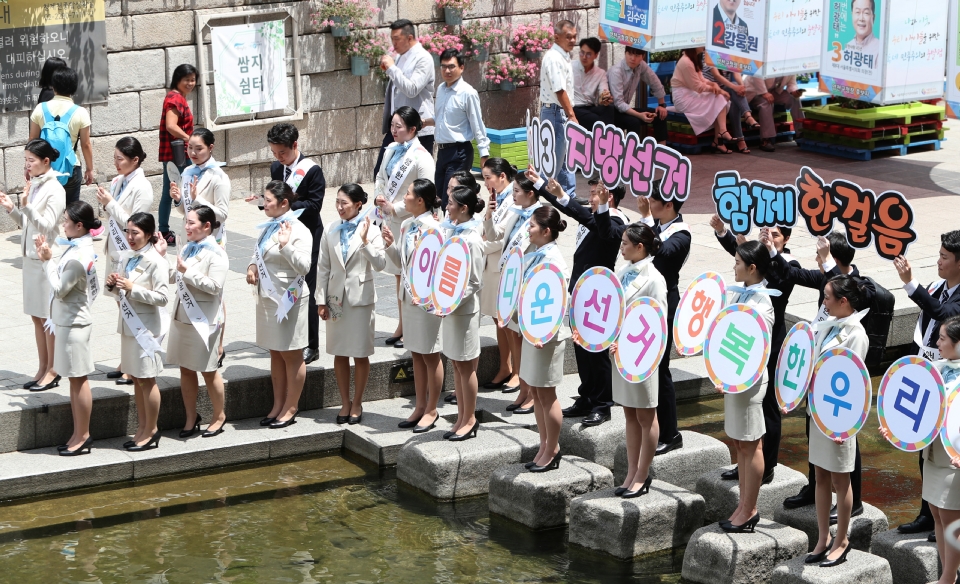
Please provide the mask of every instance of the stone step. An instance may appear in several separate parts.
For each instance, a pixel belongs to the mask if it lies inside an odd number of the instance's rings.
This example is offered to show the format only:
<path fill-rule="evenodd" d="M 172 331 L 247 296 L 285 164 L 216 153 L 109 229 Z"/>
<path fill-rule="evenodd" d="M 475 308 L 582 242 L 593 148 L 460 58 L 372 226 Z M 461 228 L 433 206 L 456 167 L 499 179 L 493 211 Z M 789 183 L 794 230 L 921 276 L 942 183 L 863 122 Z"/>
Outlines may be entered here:
<path fill-rule="evenodd" d="M 624 410 L 619 407 L 615 407 L 611 409 L 611 420 L 596 426 L 584 426 L 581 418 L 564 418 L 560 432 L 559 443 L 562 451 L 596 463 L 612 470 L 614 468 L 615 454 L 618 446 L 623 443 L 625 434 L 625 421 Z"/>
<path fill-rule="evenodd" d="M 881 510 L 867 503 L 863 503 L 864 513 L 851 519 L 850 527 L 848 533 L 853 549 L 872 553 L 871 545 L 874 537 L 887 531 L 889 526 L 887 517 Z M 795 509 L 785 509 L 782 505 L 774 511 L 774 520 L 778 522 L 804 531 L 808 536 L 809 541 L 808 552 L 815 547 L 819 537 L 815 505 L 809 505 Z M 837 526 L 833 524 L 830 528 L 831 537 L 835 537 L 837 532 Z M 833 500 L 834 504 L 836 500 L 835 494 Z"/>
<path fill-rule="evenodd" d="M 697 480 L 695 490 L 704 497 L 707 503 L 705 520 L 711 522 L 727 519 L 739 504 L 739 481 L 721 479 L 721 473 L 734 467 L 729 465 L 703 474 Z M 770 519 L 775 517 L 777 509 L 782 509 L 782 504 L 784 499 L 797 493 L 807 482 L 806 476 L 779 463 L 774 471 L 774 477 L 771 483 L 760 487 L 757 507 L 762 518 Z"/>
<path fill-rule="evenodd" d="M 625 499 L 615 496 L 612 489 L 604 489 L 574 498 L 570 503 L 568 536 L 569 543 L 606 553 L 622 559 L 629 559 L 684 546 L 701 524 L 705 503 L 700 495 L 658 480 L 653 480 L 648 494 L 635 498 Z"/>
<path fill-rule="evenodd" d="M 871 553 L 888 560 L 894 582 L 898 584 L 925 584 L 938 580 L 941 568 L 938 551 L 936 543 L 927 541 L 927 532 L 919 534 L 903 534 L 894 529 L 874 535 L 871 548 Z"/>
<path fill-rule="evenodd" d="M 708 584 L 753 584 L 767 581 L 777 564 L 805 554 L 807 545 L 806 535 L 799 530 L 761 518 L 754 533 L 726 533 L 715 522 L 696 531 L 691 538 L 684 553 L 681 577 L 686 581 Z"/>
<path fill-rule="evenodd" d="M 491 474 L 500 467 L 533 460 L 541 444 L 536 432 L 507 423 L 497 422 L 481 425 L 476 438 L 458 442 L 450 442 L 442 439 L 443 429 L 415 435 L 401 448 L 397 457 L 397 476 L 398 480 L 439 500 L 449 500 L 486 494 L 489 488 Z"/>
<path fill-rule="evenodd" d="M 890 565 L 887 560 L 878 556 L 857 550 L 851 550 L 845 562 L 839 565 L 827 568 L 822 568 L 815 564 L 804 564 L 804 555 L 779 564 L 770 576 L 770 583 L 775 584 L 884 584 L 902 583 L 893 578 Z"/>
<path fill-rule="evenodd" d="M 730 465 L 731 461 L 729 449 L 723 442 L 712 437 L 691 431 L 681 430 L 683 438 L 683 447 L 655 457 L 649 472 L 654 478 L 679 486 L 688 490 L 695 490 L 697 479 L 706 471 Z M 617 484 L 622 484 L 626 477 L 627 467 L 626 443 L 621 440 L 615 455 L 614 472 L 614 479 Z"/>
<path fill-rule="evenodd" d="M 488 501 L 490 512 L 535 529 L 553 528 L 567 524 L 569 508 L 571 499 L 601 489 L 609 489 L 614 485 L 611 470 L 576 456 L 564 456 L 558 469 L 540 473 L 529 472 L 521 463 L 499 468 L 490 478 Z"/>

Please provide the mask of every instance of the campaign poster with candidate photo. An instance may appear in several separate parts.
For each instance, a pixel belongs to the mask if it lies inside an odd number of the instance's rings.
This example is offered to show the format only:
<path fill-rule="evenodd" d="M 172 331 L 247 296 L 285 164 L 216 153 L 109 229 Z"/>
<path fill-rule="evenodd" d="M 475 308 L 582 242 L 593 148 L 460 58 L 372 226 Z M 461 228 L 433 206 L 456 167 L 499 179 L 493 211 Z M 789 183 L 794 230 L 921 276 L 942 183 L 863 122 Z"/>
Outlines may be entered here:
<path fill-rule="evenodd" d="M 951 2 L 950 6 L 948 22 L 947 65 L 947 70 L 945 100 L 947 115 L 954 118 L 960 118 L 960 9 L 957 2 Z"/>
<path fill-rule="evenodd" d="M 819 69 L 822 40 L 824 6 L 831 0 L 768 0 L 768 12 L 766 41 L 767 45 L 762 76 L 766 77 L 808 73 Z"/>
<path fill-rule="evenodd" d="M 703 22 L 706 11 L 706 0 L 601 0 L 599 11 L 600 18 L 599 35 L 601 39 L 631 46 L 653 52 L 702 46 L 705 41 Z"/>
<path fill-rule="evenodd" d="M 837 96 L 876 103 L 880 103 L 882 97 L 883 75 L 883 44 L 881 39 L 885 38 L 885 11 L 888 0 L 829 0 L 824 18 L 823 49 L 821 55 L 820 77 L 822 90 Z"/>
<path fill-rule="evenodd" d="M 885 64 L 882 103 L 888 104 L 939 98 L 943 95 L 948 23 L 945 17 L 948 13 L 948 0 L 924 0 L 920 2 L 896 2 L 888 4 L 888 27 L 885 39 Z"/>
<path fill-rule="evenodd" d="M 767 0 L 710 0 L 708 5 L 706 56 L 707 63 L 719 69 L 737 71 L 747 74 L 757 74 L 763 68 L 765 49 Z"/>

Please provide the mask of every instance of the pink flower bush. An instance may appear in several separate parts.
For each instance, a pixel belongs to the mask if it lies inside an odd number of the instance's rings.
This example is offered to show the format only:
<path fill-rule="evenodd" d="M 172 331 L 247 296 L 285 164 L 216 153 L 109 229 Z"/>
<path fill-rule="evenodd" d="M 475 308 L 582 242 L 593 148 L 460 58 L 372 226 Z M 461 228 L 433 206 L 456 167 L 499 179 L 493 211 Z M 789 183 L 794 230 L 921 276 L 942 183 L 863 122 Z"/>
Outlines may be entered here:
<path fill-rule="evenodd" d="M 465 12 L 474 6 L 474 0 L 436 0 L 436 4 L 440 9 L 449 8 L 457 10 L 461 12 Z"/>
<path fill-rule="evenodd" d="M 439 56 L 447 49 L 454 49 L 461 53 L 464 49 L 464 44 L 460 36 L 446 33 L 444 30 L 428 32 L 417 39 L 429 53 Z"/>
<path fill-rule="evenodd" d="M 321 0 L 319 12 L 311 14 L 313 25 L 322 27 L 345 26 L 352 29 L 372 26 L 372 18 L 382 10 L 371 4 L 369 0 Z"/>
<path fill-rule="evenodd" d="M 513 31 L 513 40 L 509 51 L 515 55 L 521 55 L 527 51 L 544 51 L 549 50 L 552 46 L 554 33 L 551 25 L 544 25 L 537 24 L 533 25 L 520 25 Z"/>
<path fill-rule="evenodd" d="M 519 87 L 523 87 L 529 85 L 531 81 L 537 77 L 538 67 L 536 63 L 530 62 L 504 54 L 502 55 L 498 54 L 493 56 L 487 65 L 485 71 L 485 78 L 491 82 L 499 84 L 505 82 L 510 82 L 514 83 Z"/>
<path fill-rule="evenodd" d="M 353 31 L 350 36 L 342 40 L 338 40 L 337 44 L 341 53 L 347 56 L 351 56 L 363 57 L 372 63 L 370 64 L 376 64 L 381 56 L 387 53 L 391 46 L 390 39 L 371 30 Z"/>
<path fill-rule="evenodd" d="M 462 27 L 461 34 L 461 38 L 464 44 L 469 46 L 469 51 L 471 55 L 475 55 L 482 49 L 491 50 L 495 44 L 509 36 L 509 32 L 500 29 L 485 21 L 476 20 Z"/>

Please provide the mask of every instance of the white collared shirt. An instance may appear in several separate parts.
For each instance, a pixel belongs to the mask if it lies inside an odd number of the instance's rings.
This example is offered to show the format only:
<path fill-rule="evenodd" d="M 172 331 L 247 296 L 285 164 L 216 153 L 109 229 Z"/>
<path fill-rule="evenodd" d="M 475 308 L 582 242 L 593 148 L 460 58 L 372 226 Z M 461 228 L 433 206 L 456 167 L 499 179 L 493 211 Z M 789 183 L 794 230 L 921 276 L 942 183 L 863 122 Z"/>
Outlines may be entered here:
<path fill-rule="evenodd" d="M 572 104 L 575 84 L 571 56 L 556 43 L 543 55 L 540 74 L 540 100 L 541 106 L 550 105 L 560 105 L 556 92 L 565 91 Z"/>
<path fill-rule="evenodd" d="M 578 60 L 572 63 L 574 79 L 574 106 L 592 106 L 599 105 L 600 95 L 603 91 L 609 91 L 607 77 L 607 72 L 595 64 L 593 66 L 589 72 L 586 72 L 581 62 Z"/>

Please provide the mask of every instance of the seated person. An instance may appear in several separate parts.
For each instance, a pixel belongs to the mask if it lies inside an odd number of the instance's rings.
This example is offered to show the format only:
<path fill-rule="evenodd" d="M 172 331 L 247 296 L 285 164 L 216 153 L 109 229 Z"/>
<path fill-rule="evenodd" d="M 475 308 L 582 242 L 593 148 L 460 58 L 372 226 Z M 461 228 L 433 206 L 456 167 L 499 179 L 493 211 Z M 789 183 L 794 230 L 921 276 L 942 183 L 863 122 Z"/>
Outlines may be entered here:
<path fill-rule="evenodd" d="M 708 64 L 704 58 L 702 74 L 705 80 L 717 83 L 729 96 L 729 108 L 727 116 L 728 128 L 732 136 L 737 142 L 737 151 L 744 154 L 750 153 L 745 140 L 742 127 L 742 122 L 747 124 L 749 129 L 760 128 L 759 124 L 753 119 L 751 110 L 745 96 L 746 88 L 739 72 L 720 70 Z"/>
<path fill-rule="evenodd" d="M 759 121 L 762 142 L 760 148 L 766 152 L 775 152 L 775 145 L 776 129 L 773 118 L 774 104 L 781 104 L 789 109 L 797 132 L 801 130 L 804 117 L 800 100 L 804 90 L 798 88 L 796 75 L 769 78 L 765 79 L 753 76 L 747 76 L 743 77 L 746 88 L 746 98 L 752 108 L 756 108 Z"/>
<path fill-rule="evenodd" d="M 695 134 L 699 135 L 712 128 L 714 132 L 713 148 L 719 153 L 733 154 L 725 145 L 734 141 L 726 126 L 729 96 L 716 82 L 707 81 L 703 76 L 702 69 L 704 47 L 696 47 L 683 50 L 671 80 L 672 94 L 675 110 L 684 114 Z"/>
<path fill-rule="evenodd" d="M 646 123 L 653 123 L 654 137 L 658 142 L 665 142 L 667 138 L 667 110 L 665 104 L 665 91 L 660 80 L 644 60 L 644 52 L 628 45 L 625 49 L 625 59 L 607 72 L 609 88 L 616 110 L 614 123 L 626 132 L 633 131 L 639 136 L 646 136 Z M 659 101 L 655 113 L 638 110 L 630 105 L 634 98 L 638 85 L 642 79 Z"/>
<path fill-rule="evenodd" d="M 613 124 L 615 113 L 613 106 L 613 100 L 608 88 L 607 72 L 594 63 L 602 47 L 600 40 L 594 37 L 581 39 L 579 46 L 579 61 L 573 63 L 574 85 L 574 111 L 580 125 L 590 130 L 596 121 L 601 121 L 608 124 Z"/>

